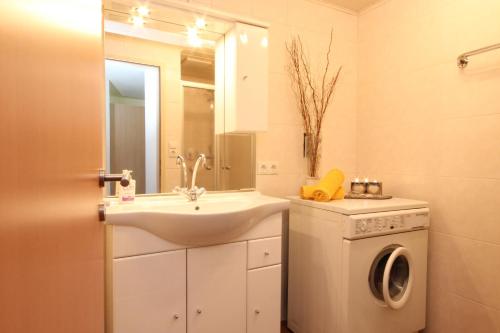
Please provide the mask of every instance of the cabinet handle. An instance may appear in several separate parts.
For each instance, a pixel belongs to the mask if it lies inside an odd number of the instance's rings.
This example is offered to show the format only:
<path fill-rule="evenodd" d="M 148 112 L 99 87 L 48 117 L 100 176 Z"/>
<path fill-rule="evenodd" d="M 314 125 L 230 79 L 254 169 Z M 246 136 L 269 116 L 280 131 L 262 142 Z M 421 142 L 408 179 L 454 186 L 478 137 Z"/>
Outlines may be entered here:
<path fill-rule="evenodd" d="M 202 310 L 201 309 L 197 309 L 196 312 L 198 314 L 202 314 Z"/>
<path fill-rule="evenodd" d="M 255 314 L 258 314 L 256 315 L 260 314 L 260 310 L 258 309 L 253 310 L 255 311 Z"/>
<path fill-rule="evenodd" d="M 269 256 L 270 254 L 270 253 L 267 249 L 264 253 L 265 256 Z"/>
<path fill-rule="evenodd" d="M 179 319 L 180 318 L 179 314 L 174 314 L 173 317 L 175 320 Z"/>

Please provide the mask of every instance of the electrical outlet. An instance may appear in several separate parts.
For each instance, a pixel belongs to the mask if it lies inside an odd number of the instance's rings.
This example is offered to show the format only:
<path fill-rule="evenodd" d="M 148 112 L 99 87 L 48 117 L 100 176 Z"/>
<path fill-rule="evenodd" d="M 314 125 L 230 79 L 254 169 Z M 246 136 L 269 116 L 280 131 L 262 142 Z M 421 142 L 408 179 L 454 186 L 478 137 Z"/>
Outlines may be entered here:
<path fill-rule="evenodd" d="M 269 167 L 268 169 L 269 173 L 267 174 L 273 175 L 277 175 L 279 171 L 279 166 L 278 162 L 274 161 L 270 161 L 272 162 L 268 162 Z"/>
<path fill-rule="evenodd" d="M 179 155 L 177 149 L 178 148 L 168 148 L 168 156 L 171 158 L 175 158 Z"/>
<path fill-rule="evenodd" d="M 277 175 L 279 170 L 279 164 L 275 161 L 262 161 L 257 163 L 257 168 L 256 173 L 259 175 Z"/>
<path fill-rule="evenodd" d="M 257 169 L 256 171 L 257 175 L 264 175 L 268 174 L 268 166 L 266 162 L 257 162 Z"/>

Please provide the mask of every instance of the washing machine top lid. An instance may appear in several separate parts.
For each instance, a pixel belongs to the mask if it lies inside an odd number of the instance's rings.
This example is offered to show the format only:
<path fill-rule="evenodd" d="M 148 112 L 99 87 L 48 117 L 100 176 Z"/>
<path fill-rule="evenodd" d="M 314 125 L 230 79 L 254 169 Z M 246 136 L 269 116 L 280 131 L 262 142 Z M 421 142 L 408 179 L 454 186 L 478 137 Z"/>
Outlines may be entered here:
<path fill-rule="evenodd" d="M 298 196 L 291 196 L 287 198 L 290 199 L 292 203 L 316 208 L 330 211 L 346 215 L 351 215 L 369 213 L 421 208 L 425 208 L 429 207 L 428 202 L 401 198 L 394 198 L 383 200 L 355 199 L 350 199 L 336 200 L 328 202 L 319 202 L 311 200 L 306 200 L 302 199 Z"/>

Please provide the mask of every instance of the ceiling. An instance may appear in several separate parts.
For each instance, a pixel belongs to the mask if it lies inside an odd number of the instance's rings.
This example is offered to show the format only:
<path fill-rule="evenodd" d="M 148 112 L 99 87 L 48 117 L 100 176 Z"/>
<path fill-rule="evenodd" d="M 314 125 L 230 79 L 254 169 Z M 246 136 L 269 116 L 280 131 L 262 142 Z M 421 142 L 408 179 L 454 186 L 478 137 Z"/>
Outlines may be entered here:
<path fill-rule="evenodd" d="M 321 1 L 338 6 L 346 8 L 351 10 L 358 11 L 359 11 L 379 1 L 380 0 L 321 0 Z"/>

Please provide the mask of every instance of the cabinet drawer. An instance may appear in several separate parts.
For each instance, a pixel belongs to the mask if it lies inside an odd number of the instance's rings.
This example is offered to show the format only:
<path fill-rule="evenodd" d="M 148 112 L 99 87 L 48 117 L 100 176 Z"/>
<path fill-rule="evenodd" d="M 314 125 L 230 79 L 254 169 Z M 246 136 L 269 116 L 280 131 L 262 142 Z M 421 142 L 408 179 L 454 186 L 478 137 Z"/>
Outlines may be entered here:
<path fill-rule="evenodd" d="M 281 237 L 274 237 L 270 238 L 248 241 L 248 269 L 253 269 L 255 268 L 273 265 L 281 263 Z"/>

